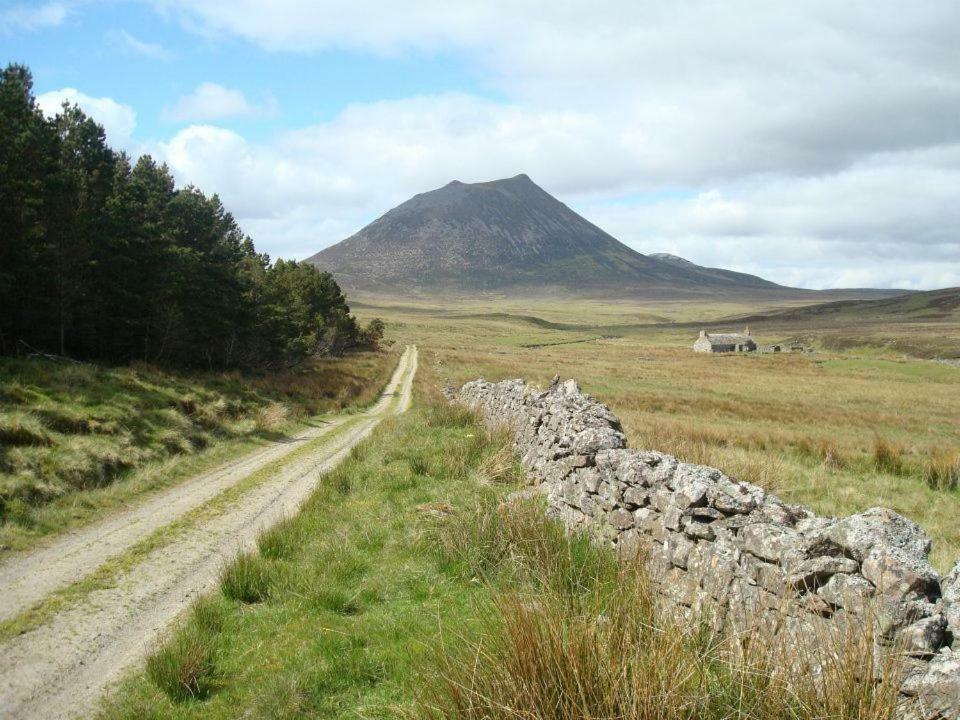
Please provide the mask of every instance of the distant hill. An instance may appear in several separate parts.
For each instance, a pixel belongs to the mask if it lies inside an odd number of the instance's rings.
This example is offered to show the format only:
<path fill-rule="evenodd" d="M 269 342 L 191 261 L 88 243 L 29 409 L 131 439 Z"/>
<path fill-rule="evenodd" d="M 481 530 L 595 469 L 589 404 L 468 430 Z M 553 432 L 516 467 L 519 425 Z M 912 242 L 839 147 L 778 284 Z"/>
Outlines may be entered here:
<path fill-rule="evenodd" d="M 470 184 L 454 181 L 439 189 L 417 195 L 383 215 L 351 237 L 310 257 L 307 261 L 334 274 L 339 283 L 349 290 L 401 292 L 443 290 L 458 292 L 511 290 L 623 296 L 725 295 L 806 296 L 816 293 L 781 286 L 753 275 L 700 266 L 669 254 L 644 255 L 631 249 L 541 189 L 525 174 L 508 179 Z"/>
<path fill-rule="evenodd" d="M 960 322 L 960 287 L 916 292 L 884 298 L 870 299 L 854 299 L 823 303 L 732 318 L 739 322 L 782 324 L 802 321 L 814 326 L 823 327 L 833 325 L 849 327 L 867 323 L 910 322 Z"/>

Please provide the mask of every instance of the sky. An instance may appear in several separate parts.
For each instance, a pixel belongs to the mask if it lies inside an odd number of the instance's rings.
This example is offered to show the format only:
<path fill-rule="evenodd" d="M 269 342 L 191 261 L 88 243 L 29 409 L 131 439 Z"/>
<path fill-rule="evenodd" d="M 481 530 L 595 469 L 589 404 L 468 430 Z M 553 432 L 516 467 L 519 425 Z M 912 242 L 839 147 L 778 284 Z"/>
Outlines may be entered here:
<path fill-rule="evenodd" d="M 148 153 L 168 164 L 179 182 L 218 194 L 259 248 L 275 257 L 302 259 L 343 239 L 405 199 L 452 181 L 485 181 L 523 173 L 587 218 L 639 252 L 671 252 L 701 264 L 744 271 L 798 287 L 892 287 L 926 289 L 960 285 L 960 5 L 956 0 L 818 2 L 598 0 L 410 0 L 406 2 L 301 0 L 0 0 L 0 60 L 28 64 L 43 111 L 54 114 L 64 100 L 77 104 L 104 126 L 110 143 L 135 155 Z"/>

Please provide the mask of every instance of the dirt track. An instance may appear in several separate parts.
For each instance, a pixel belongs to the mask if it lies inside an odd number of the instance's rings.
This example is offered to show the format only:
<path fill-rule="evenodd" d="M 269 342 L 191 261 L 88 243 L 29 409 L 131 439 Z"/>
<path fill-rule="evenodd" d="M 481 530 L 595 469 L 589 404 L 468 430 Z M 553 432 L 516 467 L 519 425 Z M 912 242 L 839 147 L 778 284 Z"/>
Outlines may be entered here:
<path fill-rule="evenodd" d="M 376 405 L 360 415 L 339 418 L 329 424 L 306 431 L 293 442 L 262 450 L 231 464 L 178 485 L 134 509 L 88 527 L 49 546 L 0 564 L 0 593 L 3 599 L 0 617 L 13 617 L 54 590 L 93 572 L 107 560 L 133 547 L 136 543 L 209 502 L 219 494 L 274 461 L 282 462 L 276 472 L 203 521 L 189 522 L 170 541 L 152 550 L 120 575 L 113 587 L 94 591 L 56 614 L 46 624 L 0 645 L 0 718 L 56 718 L 85 716 L 107 687 L 134 663 L 140 661 L 162 631 L 199 594 L 214 587 L 222 565 L 242 549 L 251 546 L 262 530 L 294 512 L 309 494 L 320 475 L 334 466 L 387 415 L 403 412 L 410 406 L 412 383 L 417 364 L 416 347 L 409 347 L 404 353 L 388 386 Z"/>

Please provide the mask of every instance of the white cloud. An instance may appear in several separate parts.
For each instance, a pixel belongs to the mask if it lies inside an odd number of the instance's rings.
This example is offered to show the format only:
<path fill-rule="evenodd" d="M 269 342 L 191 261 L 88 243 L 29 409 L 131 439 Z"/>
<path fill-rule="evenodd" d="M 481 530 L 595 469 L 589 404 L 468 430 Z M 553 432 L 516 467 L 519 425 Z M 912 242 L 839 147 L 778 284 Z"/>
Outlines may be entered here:
<path fill-rule="evenodd" d="M 0 11 L 0 31 L 7 33 L 19 31 L 28 31 L 61 25 L 70 13 L 70 6 L 63 2 L 47 2 L 39 5 L 31 4 L 18 4 Z"/>
<path fill-rule="evenodd" d="M 670 251 L 706 265 L 728 267 L 767 276 L 780 282 L 807 287 L 888 286 L 915 288 L 960 285 L 960 204 L 960 144 L 936 151 L 913 151 L 873 157 L 841 172 L 815 177 L 767 177 L 732 185 L 724 191 L 714 188 L 689 199 L 667 200 L 639 207 L 626 203 L 585 203 L 578 208 L 615 235 L 642 252 Z"/>
<path fill-rule="evenodd" d="M 131 106 L 120 103 L 109 97 L 92 97 L 70 87 L 43 93 L 37 97 L 37 103 L 47 116 L 52 117 L 59 113 L 64 102 L 77 105 L 89 116 L 104 127 L 109 143 L 125 148 L 133 147 L 132 135 L 136 125 L 136 113 Z"/>
<path fill-rule="evenodd" d="M 115 44 L 124 49 L 135 54 L 154 59 L 163 60 L 169 60 L 173 59 L 174 55 L 159 43 L 150 42 L 144 41 L 136 37 L 124 29 L 119 29 L 109 32 L 109 37 Z"/>
<path fill-rule="evenodd" d="M 227 88 L 212 82 L 204 82 L 197 86 L 193 92 L 180 98 L 167 112 L 168 118 L 180 122 L 204 122 L 251 116 L 260 113 L 262 109 L 251 105 L 241 91 Z"/>
<path fill-rule="evenodd" d="M 209 125 L 188 126 L 160 148 L 163 155 L 184 181 L 189 179 L 237 204 L 237 213 L 245 217 L 279 216 L 303 206 L 312 206 L 317 217 L 336 216 L 358 223 L 419 192 L 456 179 L 475 181 L 527 172 L 555 191 L 590 187 L 589 171 L 584 170 L 585 179 L 569 182 L 571 173 L 601 151 L 606 163 L 623 154 L 623 147 L 593 116 L 576 113 L 528 111 L 458 93 L 350 106 L 329 122 L 284 134 L 265 144 L 249 143 L 238 133 Z M 335 236 L 314 239 L 326 245 L 342 238 Z M 631 160 L 623 157 L 624 173 Z"/>
<path fill-rule="evenodd" d="M 842 4 L 823 0 L 788 6 L 739 0 L 728 3 L 663 3 L 622 0 L 585 4 L 522 0 L 450 3 L 433 0 L 404 5 L 367 0 L 343 4 L 315 0 L 276 0 L 268 14 L 257 0 L 154 0 L 154 4 L 199 32 L 240 37 L 270 51 L 309 53 L 337 48 L 379 54 L 453 52 L 468 57 L 503 99 L 496 102 L 466 95 L 429 96 L 351 106 L 333 120 L 260 143 L 189 127 L 168 144 L 179 172 L 234 201 L 238 215 L 255 219 L 261 242 L 303 256 L 335 241 L 409 195 L 458 179 L 482 180 L 524 172 L 621 238 L 644 250 L 677 250 L 694 260 L 756 271 L 780 281 L 811 285 L 959 282 L 957 257 L 960 84 L 954 33 L 960 22 L 960 5 L 949 0 L 908 5 L 892 0 Z M 666 187 L 691 189 L 694 199 L 637 204 L 632 196 Z M 174 149 L 189 142 L 195 159 Z M 196 113 L 194 119 L 215 120 L 217 115 Z"/>

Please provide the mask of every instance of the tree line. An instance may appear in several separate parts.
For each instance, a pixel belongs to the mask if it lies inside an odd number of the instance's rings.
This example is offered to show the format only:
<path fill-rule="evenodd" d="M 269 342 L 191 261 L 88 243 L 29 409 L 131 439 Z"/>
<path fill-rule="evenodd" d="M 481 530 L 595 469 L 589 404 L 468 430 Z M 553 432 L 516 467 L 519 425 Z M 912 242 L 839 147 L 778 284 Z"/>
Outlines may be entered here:
<path fill-rule="evenodd" d="M 193 186 L 177 188 L 168 168 L 145 155 L 136 160 L 107 146 L 104 129 L 75 106 L 65 105 L 56 118 L 47 118 L 35 102 L 30 71 L 20 64 L 7 65 L 0 78 L 0 354 L 19 355 L 38 352 L 111 362 L 143 361 L 189 367 L 226 368 L 267 368 L 291 365 L 313 354 L 336 354 L 354 346 L 376 344 L 384 330 L 380 320 L 360 329 L 332 275 L 304 263 L 271 259 L 257 250 L 216 195 L 209 197 Z"/>

